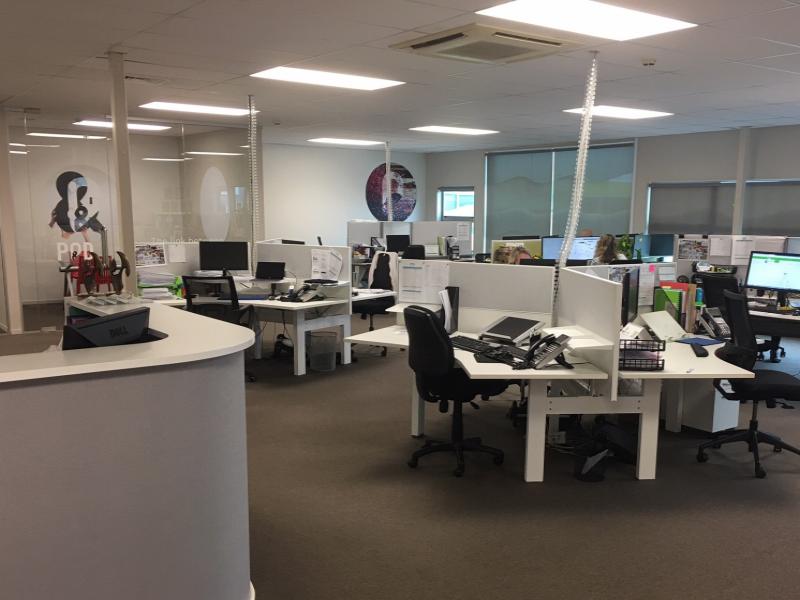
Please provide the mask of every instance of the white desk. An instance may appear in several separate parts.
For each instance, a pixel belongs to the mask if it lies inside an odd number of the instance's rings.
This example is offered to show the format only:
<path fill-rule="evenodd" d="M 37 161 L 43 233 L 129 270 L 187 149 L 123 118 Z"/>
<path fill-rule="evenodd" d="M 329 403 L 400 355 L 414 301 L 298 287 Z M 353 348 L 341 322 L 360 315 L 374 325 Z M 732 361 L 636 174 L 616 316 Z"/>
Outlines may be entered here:
<path fill-rule="evenodd" d="M 325 314 L 330 308 L 338 309 L 349 306 L 349 299 L 332 299 L 304 302 L 282 302 L 278 300 L 254 300 L 240 299 L 239 304 L 243 306 L 253 306 L 256 310 L 256 317 L 259 322 L 268 322 L 285 323 L 290 330 L 293 343 L 293 371 L 296 376 L 306 375 L 306 353 L 305 332 L 341 326 L 342 332 L 342 345 L 340 349 L 343 364 L 351 364 L 351 348 L 349 343 L 343 340 L 351 334 L 351 320 L 349 308 L 344 314 Z M 74 300 L 85 310 L 98 314 L 111 314 L 115 311 L 126 310 L 136 306 L 149 306 L 147 302 L 124 305 L 100 305 L 88 304 L 84 301 Z M 254 358 L 258 359 L 262 358 L 262 327 L 256 326 L 255 333 Z M 185 300 L 180 298 L 165 300 L 156 300 L 152 303 L 175 307 L 185 307 Z"/>
<path fill-rule="evenodd" d="M 709 346 L 709 357 L 697 358 L 687 344 L 669 343 L 664 354 L 666 370 L 654 372 L 620 371 L 620 379 L 639 379 L 643 381 L 642 394 L 638 396 L 618 396 L 617 400 L 592 395 L 573 397 L 548 396 L 547 383 L 559 380 L 577 380 L 590 381 L 607 380 L 607 374 L 591 364 L 576 364 L 574 369 L 566 369 L 560 366 L 550 366 L 541 370 L 515 370 L 501 363 L 478 363 L 471 352 L 455 349 L 454 357 L 471 379 L 511 379 L 530 381 L 526 443 L 525 480 L 529 482 L 543 482 L 546 424 L 548 415 L 575 414 L 638 414 L 640 421 L 636 473 L 637 479 L 655 479 L 661 387 L 663 380 L 712 380 L 718 378 L 754 378 L 752 373 L 725 362 L 713 355 L 716 346 Z M 348 338 L 349 342 L 399 348 L 408 348 L 408 334 L 401 324 Z M 412 371 L 411 435 L 417 437 L 424 434 L 425 402 L 418 396 L 414 375 Z M 672 406 L 668 423 L 680 413 L 682 398 L 678 398 Z"/>
<path fill-rule="evenodd" d="M 354 294 L 351 301 L 355 303 L 370 300 L 384 298 L 392 298 L 396 297 L 396 292 L 388 290 L 384 290 L 372 293 L 354 289 Z"/>

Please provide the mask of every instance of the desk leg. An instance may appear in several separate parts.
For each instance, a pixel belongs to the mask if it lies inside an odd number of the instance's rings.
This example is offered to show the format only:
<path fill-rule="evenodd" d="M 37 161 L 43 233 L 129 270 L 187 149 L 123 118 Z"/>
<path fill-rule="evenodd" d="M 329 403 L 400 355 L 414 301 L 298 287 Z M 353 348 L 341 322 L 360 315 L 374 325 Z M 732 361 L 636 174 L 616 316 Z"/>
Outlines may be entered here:
<path fill-rule="evenodd" d="M 412 437 L 420 437 L 424 435 L 425 413 L 425 402 L 419 395 L 416 384 L 416 377 L 414 371 L 410 370 L 411 378 L 411 433 Z"/>
<path fill-rule="evenodd" d="M 665 401 L 665 429 L 671 432 L 680 433 L 682 428 L 682 420 L 684 405 L 684 392 L 685 380 L 672 380 L 664 383 Z"/>
<path fill-rule="evenodd" d="M 656 475 L 657 451 L 658 445 L 659 406 L 660 400 L 661 380 L 644 380 L 643 394 L 641 398 L 638 449 L 638 457 L 636 469 L 636 479 L 655 479 Z"/>
<path fill-rule="evenodd" d="M 349 316 L 347 316 L 342 325 L 342 350 L 341 348 L 342 356 L 342 364 L 351 364 L 351 345 L 349 342 L 343 341 L 351 335 L 351 320 Z"/>
<path fill-rule="evenodd" d="M 294 374 L 297 376 L 306 375 L 306 337 L 305 316 L 304 311 L 295 311 L 293 315 L 295 335 L 294 344 Z"/>
<path fill-rule="evenodd" d="M 542 482 L 543 478 L 546 436 L 545 436 L 547 417 L 547 382 L 540 380 L 532 380 L 529 385 L 528 415 L 527 422 L 525 468 L 524 478 L 526 482 Z"/>
<path fill-rule="evenodd" d="M 260 320 L 256 317 L 253 324 L 255 336 L 253 351 L 253 357 L 256 361 L 262 359 L 263 330 L 262 324 Z"/>

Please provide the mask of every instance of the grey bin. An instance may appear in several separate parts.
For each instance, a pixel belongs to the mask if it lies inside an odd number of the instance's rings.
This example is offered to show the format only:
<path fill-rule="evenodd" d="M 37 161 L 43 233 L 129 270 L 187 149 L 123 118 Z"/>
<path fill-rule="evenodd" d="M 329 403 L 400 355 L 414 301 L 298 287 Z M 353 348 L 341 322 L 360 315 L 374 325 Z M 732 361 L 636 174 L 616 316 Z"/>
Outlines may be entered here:
<path fill-rule="evenodd" d="M 335 370 L 336 364 L 336 357 L 338 342 L 338 336 L 336 332 L 326 331 L 315 331 L 308 334 L 310 365 L 311 370 L 322 372 L 330 372 Z"/>

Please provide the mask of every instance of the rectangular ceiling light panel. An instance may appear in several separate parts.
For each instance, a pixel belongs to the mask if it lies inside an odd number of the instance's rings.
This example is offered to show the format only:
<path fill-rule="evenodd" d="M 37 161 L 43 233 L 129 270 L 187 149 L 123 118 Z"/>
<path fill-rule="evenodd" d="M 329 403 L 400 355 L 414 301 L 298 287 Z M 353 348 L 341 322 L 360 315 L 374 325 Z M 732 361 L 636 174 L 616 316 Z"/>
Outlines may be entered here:
<path fill-rule="evenodd" d="M 289 82 L 368 91 L 372 91 L 405 84 L 403 82 L 356 75 L 290 67 L 276 67 L 250 75 L 254 77 Z"/>

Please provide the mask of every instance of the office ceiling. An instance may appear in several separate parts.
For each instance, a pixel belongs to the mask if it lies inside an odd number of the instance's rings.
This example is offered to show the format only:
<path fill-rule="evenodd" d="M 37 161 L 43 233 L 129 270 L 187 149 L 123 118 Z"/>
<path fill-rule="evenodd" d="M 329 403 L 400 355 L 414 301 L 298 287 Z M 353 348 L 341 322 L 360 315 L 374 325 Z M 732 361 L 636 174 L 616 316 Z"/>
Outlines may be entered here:
<path fill-rule="evenodd" d="M 574 142 L 580 119 L 561 110 L 580 106 L 592 49 L 600 52 L 598 103 L 674 112 L 674 117 L 636 121 L 595 119 L 594 140 L 800 123 L 800 0 L 612 0 L 615 4 L 698 23 L 699 27 L 625 43 L 580 37 L 585 46 L 572 52 L 504 66 L 484 65 L 412 55 L 388 48 L 392 44 L 464 24 L 483 22 L 533 32 L 537 29 L 478 16 L 473 11 L 503 2 L 497 0 L 40 0 L 6 0 L 0 7 L 0 103 L 8 109 L 38 108 L 41 114 L 29 116 L 32 127 L 68 127 L 73 120 L 109 114 L 109 85 L 105 52 L 111 49 L 126 51 L 130 116 L 174 120 L 176 113 L 160 113 L 138 108 L 144 101 L 163 100 L 246 107 L 248 94 L 254 94 L 267 142 L 302 144 L 310 137 L 352 137 L 391 141 L 396 149 L 423 151 L 513 147 Z M 278 65 L 326 69 L 406 81 L 407 85 L 374 92 L 359 92 L 255 79 L 248 74 Z M 497 129 L 500 133 L 480 138 L 410 132 L 407 128 L 431 124 Z M 245 118 L 190 117 L 197 124 L 244 126 Z M 655 66 L 642 66 L 643 59 L 655 59 Z"/>

